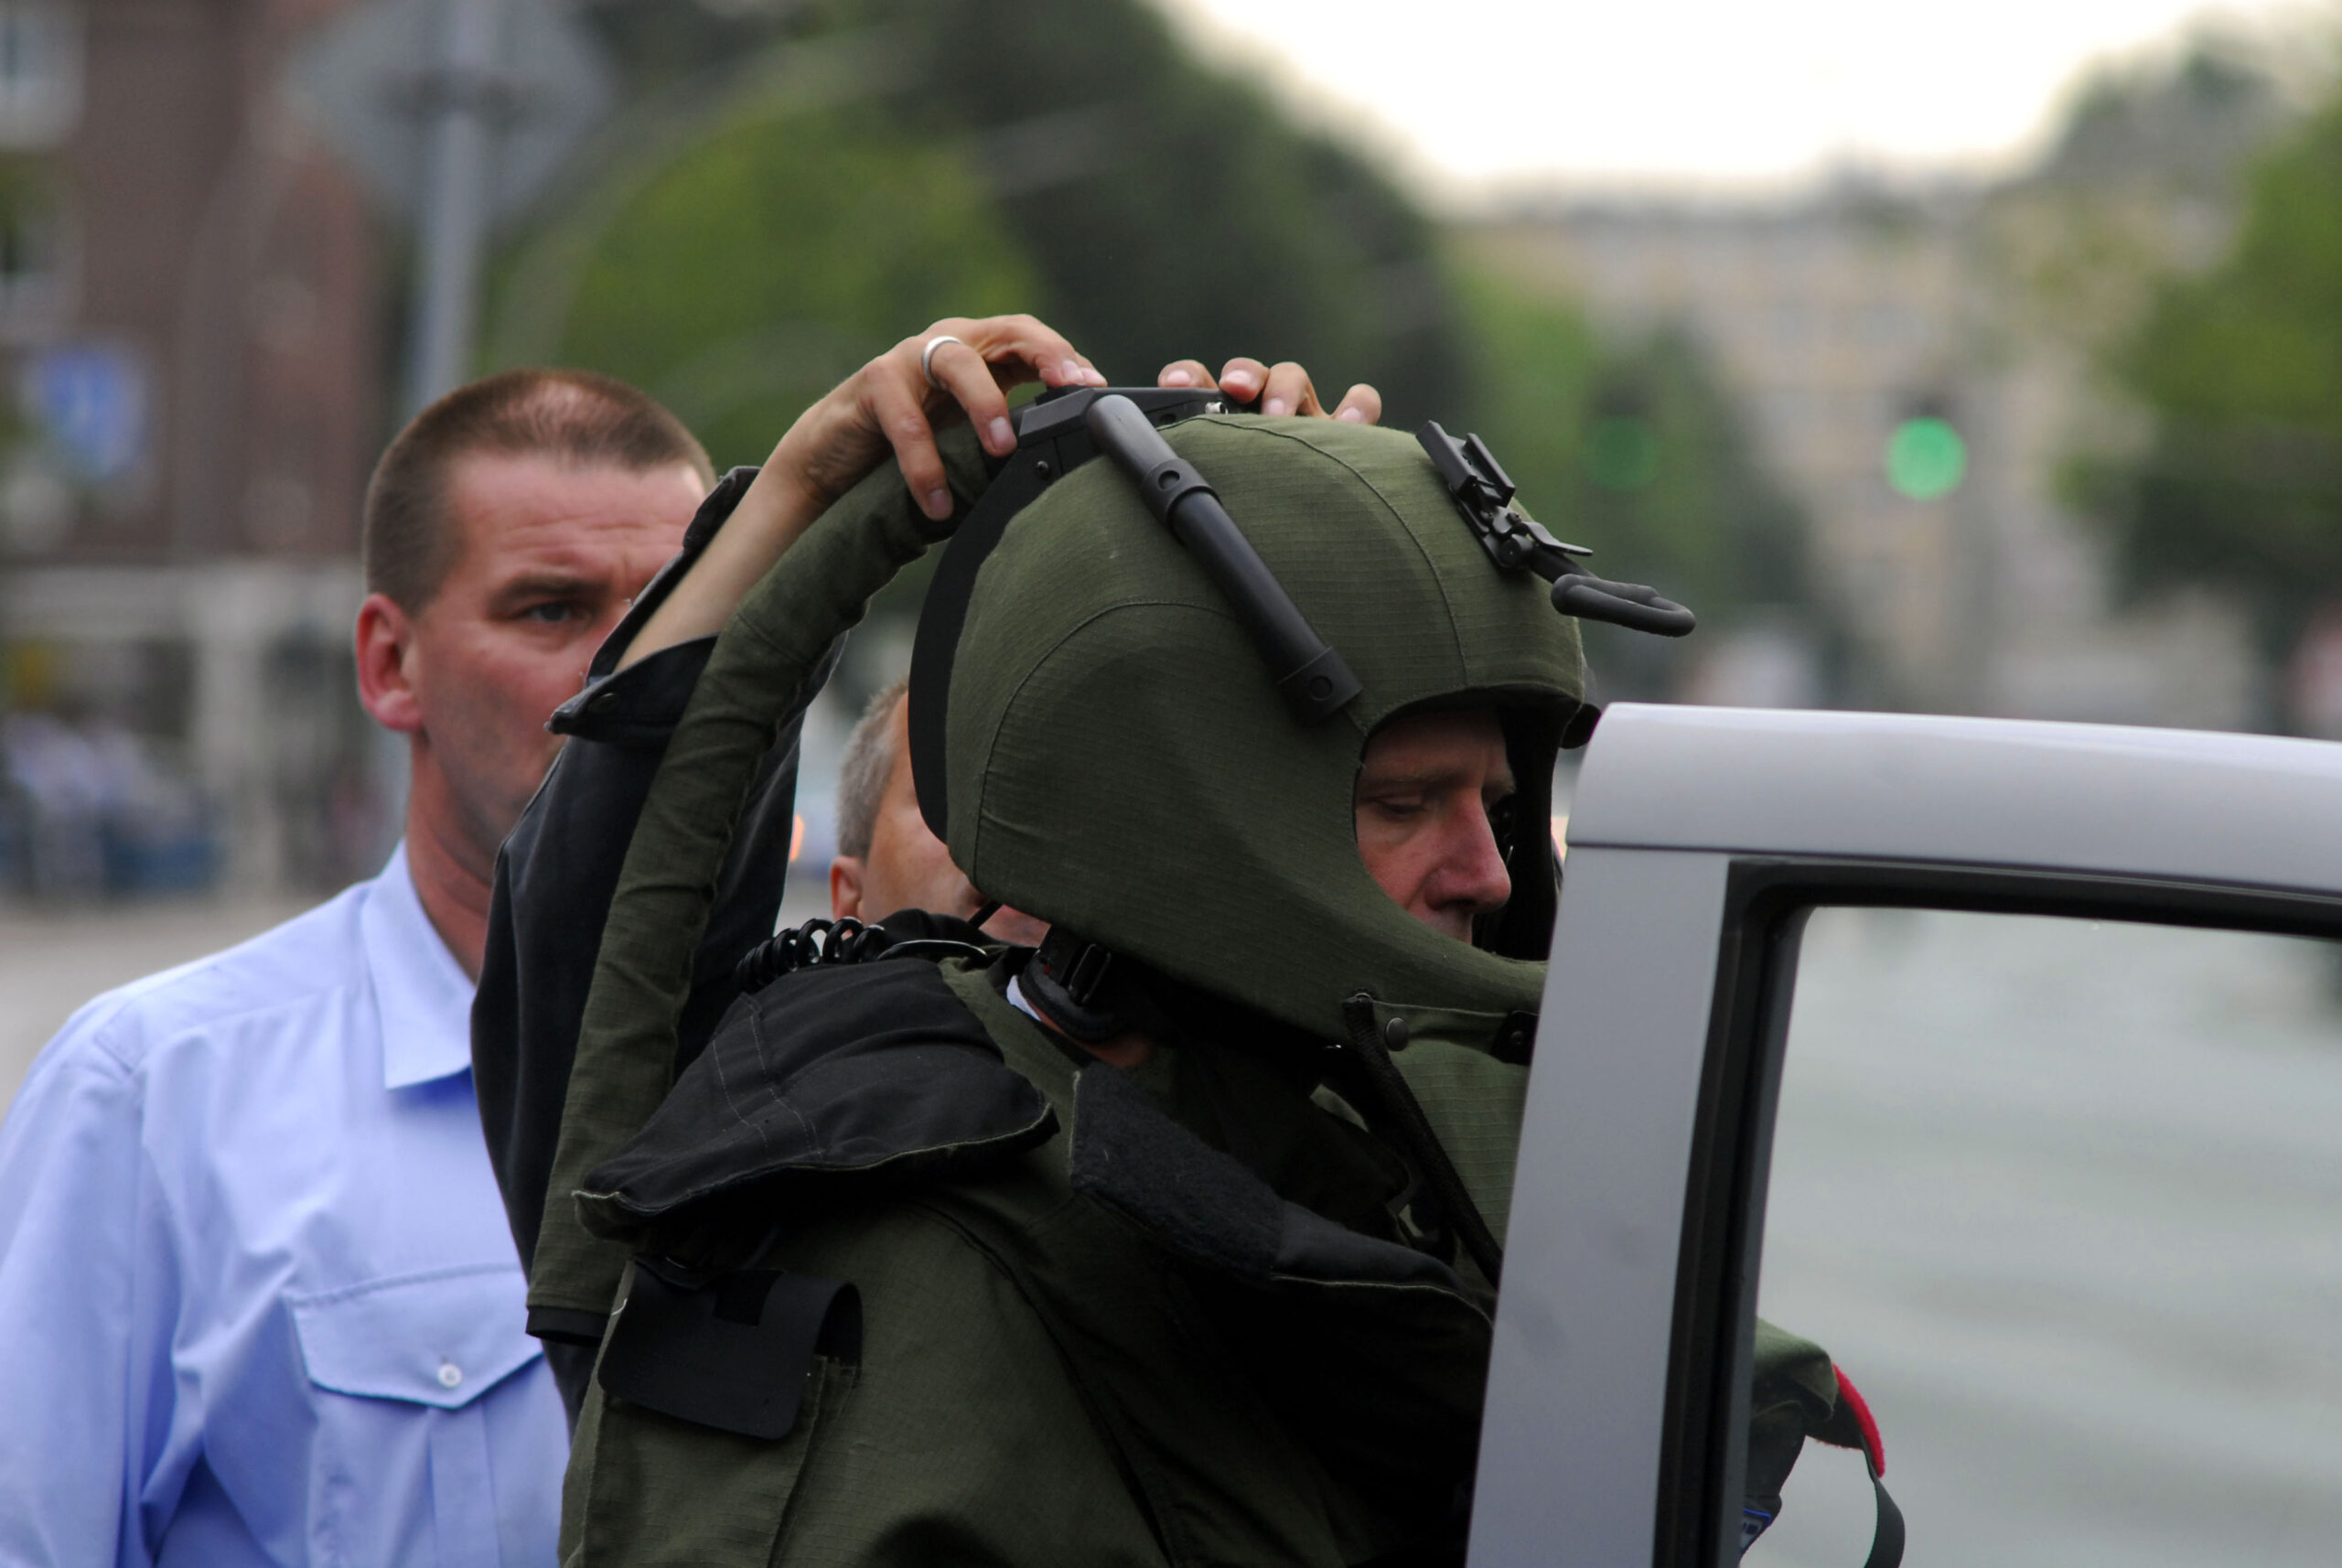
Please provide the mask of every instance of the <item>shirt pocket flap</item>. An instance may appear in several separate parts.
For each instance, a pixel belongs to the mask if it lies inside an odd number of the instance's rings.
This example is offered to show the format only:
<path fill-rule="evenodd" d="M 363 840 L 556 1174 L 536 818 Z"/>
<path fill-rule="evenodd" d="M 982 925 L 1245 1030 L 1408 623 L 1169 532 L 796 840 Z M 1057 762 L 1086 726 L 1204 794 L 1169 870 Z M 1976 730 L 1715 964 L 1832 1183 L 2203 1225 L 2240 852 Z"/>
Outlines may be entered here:
<path fill-rule="evenodd" d="M 327 1292 L 287 1294 L 308 1375 L 316 1386 L 350 1395 L 456 1408 L 466 1404 L 541 1355 L 541 1347 L 525 1333 L 525 1282 L 517 1265 L 493 1264 L 381 1278 Z"/>

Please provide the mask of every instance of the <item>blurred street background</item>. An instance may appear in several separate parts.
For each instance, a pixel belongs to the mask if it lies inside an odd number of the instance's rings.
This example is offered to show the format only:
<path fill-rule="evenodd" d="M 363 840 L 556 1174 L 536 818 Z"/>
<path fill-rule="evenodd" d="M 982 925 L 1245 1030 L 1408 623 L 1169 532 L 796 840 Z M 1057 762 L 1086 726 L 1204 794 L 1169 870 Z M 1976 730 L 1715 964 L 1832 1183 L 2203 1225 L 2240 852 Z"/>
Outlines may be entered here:
<path fill-rule="evenodd" d="M 1802 937 L 1769 1178 L 1759 1312 L 1827 1345 L 1870 1402 L 1885 1431 L 1888 1484 L 1911 1522 L 1909 1563 L 2026 1568 L 2314 1568 L 2332 1563 L 2342 1521 L 2342 1368 L 2334 1306 L 2342 1296 L 2342 1169 L 2333 1156 L 2342 1100 L 2342 947 L 2278 935 L 1960 911 L 1841 908 L 1814 912 Z M 1790 1478 L 1779 1523 L 1746 1554 L 1748 1568 L 1830 1568 L 1864 1560 L 1875 1509 L 1864 1465 L 1847 1451 L 1810 1450 Z"/>
<path fill-rule="evenodd" d="M 1179 355 L 1300 358 L 1328 392 L 1371 380 L 1402 428 L 1430 417 L 1485 435 L 1536 512 L 1613 576 L 1654 583 L 1703 614 L 1688 646 L 1588 630 L 1601 698 L 1831 704 L 2342 735 L 2342 101 L 2333 69 L 2342 14 L 2323 5 L 2086 0 L 1907 18 L 1823 0 L 1744 8 L 1679 0 L 1615 16 L 1553 5 L 1080 0 L 0 0 L 0 1095 L 64 1014 L 102 986 L 210 948 L 376 869 L 396 830 L 399 759 L 356 704 L 349 648 L 360 493 L 380 446 L 422 399 L 470 374 L 523 362 L 584 365 L 635 381 L 675 409 L 724 464 L 757 462 L 798 411 L 875 351 L 940 314 L 1027 308 L 1067 331 L 1115 379 L 1142 381 Z M 918 575 L 884 596 L 809 730 L 803 865 L 827 865 L 835 751 L 863 700 L 906 664 Z"/>

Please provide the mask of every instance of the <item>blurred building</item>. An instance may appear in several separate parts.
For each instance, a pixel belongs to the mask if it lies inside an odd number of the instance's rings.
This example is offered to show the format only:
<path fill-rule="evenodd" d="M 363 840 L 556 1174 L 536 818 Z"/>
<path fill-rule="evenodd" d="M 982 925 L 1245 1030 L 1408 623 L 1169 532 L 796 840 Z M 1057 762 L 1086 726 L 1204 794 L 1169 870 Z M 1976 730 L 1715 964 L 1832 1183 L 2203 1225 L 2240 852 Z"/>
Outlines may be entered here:
<path fill-rule="evenodd" d="M 383 842 L 376 750 L 354 692 L 349 631 L 360 591 L 355 560 L 360 496 L 381 433 L 381 249 L 359 193 L 289 111 L 278 83 L 289 42 L 340 0 L 0 0 L 0 703 L 18 719 L 19 749 L 77 735 L 101 751 L 133 741 L 150 773 L 179 779 L 195 800 L 216 870 L 240 885 L 331 885 L 363 868 Z M 28 871 L 38 757 L 15 769 L 16 875 Z M 137 886 L 141 862 L 133 855 L 111 880 Z M 189 849 L 182 848 L 164 880 L 188 879 Z"/>
<path fill-rule="evenodd" d="M 2122 606 L 2094 533 L 2061 499 L 2063 466 L 2079 441 L 2120 417 L 2096 392 L 2091 359 L 2166 268 L 2208 264 L 2225 241 L 2234 167 L 2279 119 L 2273 96 L 2193 60 L 2166 81 L 2085 98 L 2061 142 L 2036 170 L 2000 186 L 1952 183 L 1893 188 L 1854 177 L 1790 198 L 1736 201 L 1586 200 L 1525 206 L 1476 228 L 1475 247 L 1515 273 L 1576 290 L 1605 331 L 1625 338 L 1688 330 L 1746 404 L 1761 456 L 1813 519 L 1815 560 L 1854 645 L 1845 696 L 1863 705 L 2210 727 L 2244 727 L 2262 719 L 2266 694 L 2241 616 L 2209 598 Z"/>

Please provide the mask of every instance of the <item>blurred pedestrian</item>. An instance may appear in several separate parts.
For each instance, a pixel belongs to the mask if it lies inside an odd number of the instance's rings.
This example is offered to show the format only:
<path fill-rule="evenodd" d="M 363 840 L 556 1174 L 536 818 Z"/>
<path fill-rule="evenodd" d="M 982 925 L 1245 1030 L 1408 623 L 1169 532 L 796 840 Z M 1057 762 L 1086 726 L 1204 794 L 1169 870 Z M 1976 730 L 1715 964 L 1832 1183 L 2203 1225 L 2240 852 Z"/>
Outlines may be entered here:
<path fill-rule="evenodd" d="M 117 719 L 100 712 L 76 717 L 70 710 L 59 713 L 33 711 L 0 715 L 0 818 L 13 800 L 22 821 L 21 871 L 0 841 L 0 889 L 15 882 L 36 899 L 92 898 L 102 894 L 160 891 L 200 886 L 209 877 L 213 840 L 199 790 L 160 763 L 147 744 Z"/>
<path fill-rule="evenodd" d="M 469 1070 L 468 1013 L 481 959 L 494 855 L 560 745 L 543 720 L 579 683 L 592 651 L 680 540 L 714 478 L 700 446 L 665 410 L 622 383 L 574 372 L 521 370 L 461 388 L 418 415 L 384 453 L 365 499 L 366 597 L 355 628 L 361 701 L 377 722 L 409 739 L 410 790 L 403 841 L 379 876 L 243 946 L 108 993 L 80 1011 L 37 1061 L 0 1131 L 0 1395 L 17 1418 L 0 1428 L 0 1561 L 15 1563 L 551 1563 L 566 1434 L 556 1392 L 523 1322 L 523 1282 L 496 1200 Z"/>
<path fill-rule="evenodd" d="M 55 714 L 25 711 L 0 717 L 0 777 L 22 803 L 25 887 L 34 897 L 48 898 L 93 897 L 104 889 L 104 823 L 109 785 L 102 757 L 82 734 Z"/>
<path fill-rule="evenodd" d="M 842 757 L 837 796 L 838 848 L 829 874 L 833 916 L 872 923 L 904 909 L 919 909 L 965 919 L 981 911 L 986 901 L 951 859 L 949 849 L 931 832 L 918 805 L 908 758 L 908 678 L 897 680 L 874 697 L 851 734 Z M 983 922 L 987 933 L 1015 945 L 1038 947 L 1047 925 L 1014 909 L 1001 908 Z"/>

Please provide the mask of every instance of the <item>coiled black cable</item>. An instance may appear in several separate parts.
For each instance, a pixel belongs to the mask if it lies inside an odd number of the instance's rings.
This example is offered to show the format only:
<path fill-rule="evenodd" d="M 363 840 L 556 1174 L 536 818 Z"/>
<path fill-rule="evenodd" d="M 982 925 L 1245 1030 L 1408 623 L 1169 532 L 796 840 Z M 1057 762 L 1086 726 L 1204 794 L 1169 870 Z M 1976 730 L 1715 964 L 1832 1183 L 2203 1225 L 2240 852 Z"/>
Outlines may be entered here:
<path fill-rule="evenodd" d="M 808 967 L 865 962 L 883 957 L 921 957 L 937 960 L 953 957 L 985 958 L 988 950 L 976 943 L 935 937 L 905 938 L 893 936 L 882 925 L 868 925 L 852 917 L 833 919 L 816 918 L 781 931 L 748 950 L 735 966 L 734 982 L 743 994 L 754 993 L 784 976 Z"/>

